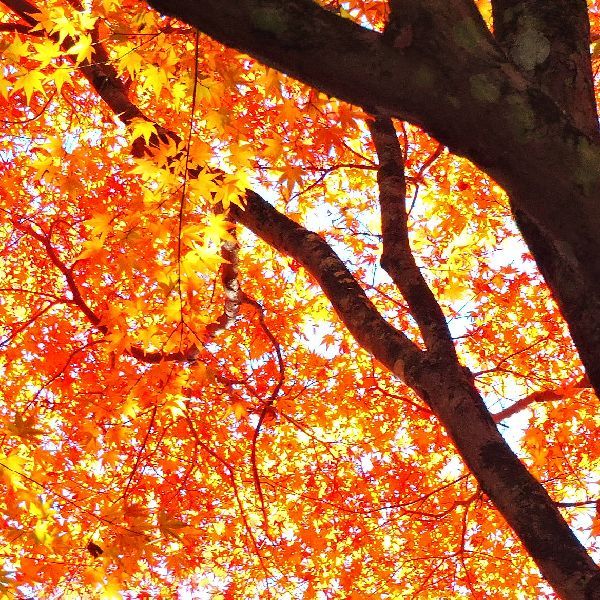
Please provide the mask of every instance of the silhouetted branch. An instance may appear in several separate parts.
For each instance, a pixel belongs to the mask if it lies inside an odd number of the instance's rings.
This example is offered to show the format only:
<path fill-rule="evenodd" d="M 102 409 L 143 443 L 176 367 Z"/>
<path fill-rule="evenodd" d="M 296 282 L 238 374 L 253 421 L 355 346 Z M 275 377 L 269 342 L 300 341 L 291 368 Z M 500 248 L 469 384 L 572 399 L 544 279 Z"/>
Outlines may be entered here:
<path fill-rule="evenodd" d="M 436 299 L 416 263 L 409 243 L 406 203 L 406 184 L 404 172 L 404 159 L 394 126 L 391 119 L 375 115 L 373 120 L 367 122 L 375 147 L 379 162 L 377 178 L 379 186 L 379 198 L 381 214 L 381 226 L 383 241 L 382 267 L 387 271 L 409 305 L 411 313 L 417 322 L 427 349 L 437 355 L 443 355 L 457 359 L 453 341 L 443 313 Z"/>

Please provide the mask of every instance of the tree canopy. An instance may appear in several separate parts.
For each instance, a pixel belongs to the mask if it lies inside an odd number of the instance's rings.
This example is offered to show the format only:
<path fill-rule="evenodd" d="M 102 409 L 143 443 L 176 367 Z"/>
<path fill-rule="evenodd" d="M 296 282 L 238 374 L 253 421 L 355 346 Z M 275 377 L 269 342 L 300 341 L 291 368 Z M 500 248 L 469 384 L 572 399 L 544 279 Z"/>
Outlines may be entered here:
<path fill-rule="evenodd" d="M 597 110 L 600 9 L 595 1 L 571 0 L 150 0 L 0 0 L 0 493 L 0 596 L 60 598 L 509 598 L 558 597 L 575 600 L 599 599 L 600 467 L 600 139 Z"/>

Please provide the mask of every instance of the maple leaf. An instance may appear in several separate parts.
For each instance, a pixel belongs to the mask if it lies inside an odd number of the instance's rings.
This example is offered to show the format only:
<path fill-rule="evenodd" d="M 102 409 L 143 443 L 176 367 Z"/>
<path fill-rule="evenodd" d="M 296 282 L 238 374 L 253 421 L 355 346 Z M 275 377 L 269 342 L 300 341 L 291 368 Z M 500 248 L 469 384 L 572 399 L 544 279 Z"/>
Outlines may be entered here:
<path fill-rule="evenodd" d="M 86 547 L 86 548 L 90 554 L 93 558 L 97 558 L 101 556 L 104 552 L 102 548 L 93 542 L 91 540 Z"/>
<path fill-rule="evenodd" d="M 135 78 L 137 74 L 140 70 L 143 64 L 143 57 L 135 51 L 135 44 L 128 44 L 123 48 L 124 54 L 118 59 L 118 65 L 120 73 L 127 72 L 131 78 Z"/>
<path fill-rule="evenodd" d="M 207 224 L 203 229 L 203 233 L 209 243 L 219 244 L 222 241 L 235 242 L 235 237 L 230 232 L 232 224 L 226 220 L 225 214 L 209 214 L 207 217 Z"/>
<path fill-rule="evenodd" d="M 83 245 L 83 249 L 79 255 L 77 256 L 75 260 L 78 261 L 84 260 L 95 256 L 102 251 L 105 242 L 108 234 L 108 230 L 105 230 L 103 234 L 98 237 L 93 238 L 84 242 Z"/>
<path fill-rule="evenodd" d="M 155 177 L 161 173 L 161 168 L 154 160 L 145 158 L 135 158 L 135 165 L 129 172 L 132 174 L 137 174 L 141 175 L 144 180 L 148 180 Z"/>
<path fill-rule="evenodd" d="M 190 192 L 200 197 L 210 201 L 211 197 L 217 190 L 217 185 L 215 182 L 215 175 L 203 169 L 188 184 Z"/>
<path fill-rule="evenodd" d="M 265 140 L 264 139 L 265 149 L 263 153 L 268 158 L 276 160 L 280 158 L 282 154 L 282 146 L 281 139 L 277 138 L 269 138 Z"/>
<path fill-rule="evenodd" d="M 15 33 L 12 42 L 6 47 L 5 52 L 8 57 L 15 59 L 19 59 L 30 54 L 30 45 L 29 41 L 23 41 L 17 32 Z"/>
<path fill-rule="evenodd" d="M 3 477 L 6 479 L 13 489 L 18 489 L 24 487 L 22 479 L 22 475 L 25 469 L 27 462 L 26 458 L 13 453 L 5 457 L 0 457 L 0 467 Z"/>
<path fill-rule="evenodd" d="M 100 596 L 99 596 L 101 600 L 121 600 L 122 596 L 121 591 L 122 587 L 118 581 L 110 581 L 110 582 L 102 586 L 100 592 Z"/>
<path fill-rule="evenodd" d="M 130 125 L 132 127 L 131 136 L 132 141 L 139 137 L 143 137 L 146 143 L 149 143 L 150 138 L 152 135 L 157 133 L 156 125 L 152 122 L 144 119 L 139 118 L 135 118 L 131 120 Z"/>
<path fill-rule="evenodd" d="M 0 94 L 7 100 L 10 94 L 11 87 L 12 87 L 8 80 L 3 77 L 1 73 L 0 76 Z"/>
<path fill-rule="evenodd" d="M 93 30 L 97 21 L 99 17 L 92 14 L 93 13 L 80 11 L 76 13 L 79 21 L 80 28 L 83 30 Z"/>
<path fill-rule="evenodd" d="M 67 83 L 72 84 L 73 81 L 70 73 L 68 69 L 64 69 L 58 68 L 51 75 L 48 80 L 53 82 L 55 85 L 58 93 L 60 93 L 64 84 Z"/>
<path fill-rule="evenodd" d="M 13 423 L 9 424 L 8 429 L 20 437 L 25 438 L 36 437 L 44 434 L 44 431 L 35 427 L 35 419 L 33 416 L 25 417 L 18 413 L 16 413 Z"/>
<path fill-rule="evenodd" d="M 56 58 L 62 54 L 62 51 L 59 43 L 54 43 L 49 40 L 45 40 L 40 43 L 34 43 L 33 46 L 36 51 L 31 57 L 40 62 L 40 68 L 45 67 Z"/>
<path fill-rule="evenodd" d="M 59 43 L 63 43 L 67 37 L 76 38 L 78 33 L 74 20 L 69 17 L 65 12 L 64 8 L 59 6 L 49 7 L 48 13 L 42 8 L 39 13 L 38 23 L 51 33 L 58 33 L 59 39 Z M 83 46 L 87 43 L 84 39 Z"/>
<path fill-rule="evenodd" d="M 245 190 L 250 186 L 249 175 L 246 171 L 240 171 L 235 174 L 226 174 L 219 183 L 218 189 L 214 196 L 214 202 L 221 202 L 226 211 L 232 203 L 242 208 L 244 207 L 244 200 Z"/>
<path fill-rule="evenodd" d="M 33 534 L 36 540 L 41 544 L 45 546 L 50 547 L 54 540 L 54 536 L 51 529 L 53 524 L 46 520 L 38 520 L 33 530 Z"/>
<path fill-rule="evenodd" d="M 140 75 L 143 87 L 148 90 L 154 93 L 155 97 L 159 98 L 162 88 L 169 88 L 169 82 L 167 72 L 159 66 L 151 65 L 145 65 L 140 71 Z"/>
<path fill-rule="evenodd" d="M 16 81 L 13 88 L 13 94 L 20 89 L 25 90 L 26 99 L 28 103 L 31 102 L 31 97 L 36 90 L 45 95 L 43 83 L 46 78 L 44 74 L 36 70 L 32 70 L 23 75 L 19 76 Z"/>
<path fill-rule="evenodd" d="M 112 218 L 110 214 L 106 213 L 95 212 L 91 218 L 86 220 L 85 223 L 86 226 L 91 229 L 92 233 L 100 236 L 107 233 L 110 229 Z"/>
<path fill-rule="evenodd" d="M 90 35 L 84 34 L 85 35 L 80 35 L 76 43 L 71 46 L 68 51 L 68 54 L 76 55 L 75 61 L 78 65 L 85 61 L 90 61 L 94 51 L 92 38 Z"/>
<path fill-rule="evenodd" d="M 176 519 L 166 513 L 161 513 L 158 517 L 158 525 L 162 534 L 168 537 L 172 537 L 176 539 L 180 539 L 183 529 L 187 527 L 186 523 L 178 519 Z"/>
<path fill-rule="evenodd" d="M 230 408 L 231 413 L 234 414 L 236 419 L 240 420 L 246 418 L 248 414 L 248 410 L 243 402 L 234 402 Z"/>

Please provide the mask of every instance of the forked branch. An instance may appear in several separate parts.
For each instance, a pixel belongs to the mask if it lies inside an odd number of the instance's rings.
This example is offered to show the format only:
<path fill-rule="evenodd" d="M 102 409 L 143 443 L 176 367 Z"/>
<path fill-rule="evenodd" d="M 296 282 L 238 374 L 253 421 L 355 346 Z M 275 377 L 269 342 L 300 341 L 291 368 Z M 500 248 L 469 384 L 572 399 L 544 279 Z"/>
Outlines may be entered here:
<path fill-rule="evenodd" d="M 425 354 L 404 334 L 397 330 L 382 317 L 343 262 L 322 237 L 284 216 L 255 192 L 247 190 L 245 211 L 234 205 L 230 211 L 234 219 L 251 230 L 272 247 L 294 258 L 304 266 L 317 281 L 339 316 L 358 343 L 400 378 L 404 378 L 406 365 L 420 362 Z"/>
<path fill-rule="evenodd" d="M 377 177 L 379 188 L 379 196 L 383 245 L 381 265 L 388 273 L 408 303 L 411 313 L 417 322 L 427 348 L 433 355 L 443 355 L 457 359 L 455 349 L 445 317 L 439 305 L 416 263 L 410 247 L 408 227 L 408 215 L 406 207 L 406 184 L 404 172 L 404 158 L 391 118 L 376 116 L 373 120 L 367 122 L 375 147 L 379 162 Z"/>

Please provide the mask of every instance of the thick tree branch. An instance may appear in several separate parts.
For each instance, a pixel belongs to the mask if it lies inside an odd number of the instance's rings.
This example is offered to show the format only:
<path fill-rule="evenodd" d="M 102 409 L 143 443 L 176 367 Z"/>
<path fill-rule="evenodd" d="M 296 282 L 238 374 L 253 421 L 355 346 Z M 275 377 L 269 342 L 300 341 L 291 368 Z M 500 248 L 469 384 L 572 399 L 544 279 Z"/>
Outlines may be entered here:
<path fill-rule="evenodd" d="M 255 192 L 249 190 L 246 194 L 247 205 L 244 211 L 235 205 L 230 208 L 232 217 L 255 233 L 271 246 L 288 255 L 292 256 L 306 268 L 317 281 L 339 316 L 358 343 L 395 374 L 404 380 L 406 366 L 422 362 L 424 355 L 412 341 L 384 320 L 341 260 L 322 237 L 296 223 L 280 213 Z"/>
<path fill-rule="evenodd" d="M 376 150 L 379 162 L 378 178 L 383 248 L 381 263 L 403 295 L 419 327 L 427 348 L 433 355 L 443 355 L 457 359 L 453 341 L 444 315 L 415 261 L 410 246 L 408 231 L 408 216 L 406 206 L 406 185 L 404 173 L 404 159 L 394 126 L 390 118 L 376 116 L 374 121 L 367 121 Z"/>
<path fill-rule="evenodd" d="M 595 139 L 598 134 L 598 118 L 594 94 L 591 61 L 589 49 L 589 22 L 586 0 L 492 0 L 496 37 L 514 63 L 520 68 L 560 105 L 579 129 Z M 528 202 L 520 190 L 511 195 L 511 206 L 517 223 L 569 326 L 570 331 L 595 390 L 600 395 L 600 326 L 597 316 L 600 312 L 600 303 L 597 279 L 585 275 L 581 267 L 575 268 L 571 249 L 563 245 L 548 226 L 535 219 L 525 208 Z M 584 264 L 596 251 L 591 249 L 592 240 L 581 243 L 589 248 L 587 257 L 580 251 L 577 258 Z M 574 225 L 565 212 L 559 223 L 568 230 Z M 572 174 L 564 173 L 563 177 L 576 189 Z M 574 227 L 573 233 L 576 237 L 578 228 Z"/>
<path fill-rule="evenodd" d="M 310 0 L 276 1 L 249 0 L 237 1 L 153 0 L 150 4 L 167 14 L 174 15 L 211 36 L 317 88 L 347 101 L 421 125 L 455 152 L 466 156 L 486 170 L 505 187 L 541 185 L 537 175 L 541 170 L 556 182 L 560 179 L 548 169 L 548 135 L 556 138 L 556 160 L 566 160 L 573 168 L 582 167 L 581 158 L 573 155 L 573 138 L 581 134 L 563 111 L 510 62 L 494 41 L 471 1 L 443 2 L 432 0 L 404 3 L 413 7 L 406 21 L 414 31 L 409 46 L 397 48 L 391 39 L 331 13 Z M 547 198 L 536 209 L 548 212 L 552 207 Z M 594 161 L 600 161 L 600 150 L 593 150 Z M 554 188 L 548 184 L 542 194 Z M 529 133 L 540 130 L 541 137 Z"/>
<path fill-rule="evenodd" d="M 399 98 L 406 107 L 406 112 L 416 117 L 421 99 L 425 101 L 423 85 L 417 87 L 417 96 L 423 94 L 422 98 L 415 97 L 411 89 L 418 81 L 419 71 L 428 72 L 434 67 L 417 56 L 404 57 L 383 41 L 381 35 L 362 27 L 327 10 L 311 0 L 272 1 L 243 0 L 234 2 L 182 0 L 171 2 L 167 0 L 152 0 L 149 4 L 161 12 L 181 18 L 184 14 L 188 23 L 225 44 L 251 54 L 259 60 L 331 94 L 350 100 L 340 86 L 339 72 L 344 72 L 343 88 L 354 87 L 353 95 L 361 98 L 352 100 L 356 104 L 368 105 L 374 97 L 368 93 L 371 86 L 381 87 L 377 82 L 388 64 L 395 72 L 387 72 L 388 95 Z"/>

